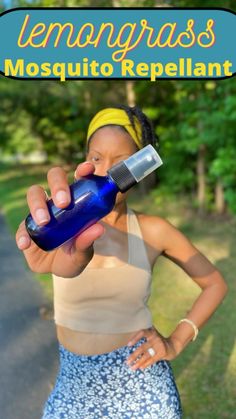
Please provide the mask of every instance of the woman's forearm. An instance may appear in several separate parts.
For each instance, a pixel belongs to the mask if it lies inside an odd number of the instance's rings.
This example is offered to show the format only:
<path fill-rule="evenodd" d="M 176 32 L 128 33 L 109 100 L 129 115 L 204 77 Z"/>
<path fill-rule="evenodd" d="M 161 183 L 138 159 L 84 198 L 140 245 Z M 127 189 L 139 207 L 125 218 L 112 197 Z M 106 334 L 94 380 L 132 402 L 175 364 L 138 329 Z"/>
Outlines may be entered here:
<path fill-rule="evenodd" d="M 211 284 L 203 289 L 201 293 L 194 303 L 190 311 L 187 312 L 186 318 L 191 319 L 200 330 L 215 311 L 222 301 L 227 293 L 228 288 L 226 283 L 221 275 L 218 270 L 211 274 L 215 277 L 211 279 Z M 194 335 L 194 331 L 192 326 L 186 322 L 181 322 L 183 323 L 178 324 L 176 328 L 170 336 L 169 339 L 173 344 L 175 348 L 177 353 L 180 353 L 187 345 L 192 339 Z M 214 279 L 213 283 L 212 279 Z"/>

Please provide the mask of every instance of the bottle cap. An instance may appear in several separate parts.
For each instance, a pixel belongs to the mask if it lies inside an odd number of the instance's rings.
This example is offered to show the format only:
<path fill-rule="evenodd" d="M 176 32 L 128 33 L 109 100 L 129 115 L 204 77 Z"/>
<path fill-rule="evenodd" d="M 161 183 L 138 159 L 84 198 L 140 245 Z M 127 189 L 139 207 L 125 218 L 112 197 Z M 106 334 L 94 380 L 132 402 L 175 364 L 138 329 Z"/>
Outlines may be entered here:
<path fill-rule="evenodd" d="M 162 160 L 152 145 L 148 145 L 134 154 L 124 161 L 124 163 L 132 174 L 136 180 L 138 182 L 144 178 L 156 169 L 163 164 Z"/>
<path fill-rule="evenodd" d="M 148 145 L 143 148 L 137 152 L 132 155 L 127 159 L 118 163 L 108 170 L 108 174 L 113 180 L 117 185 L 121 192 L 125 192 L 156 169 L 163 164 L 162 160 L 152 145 Z"/>

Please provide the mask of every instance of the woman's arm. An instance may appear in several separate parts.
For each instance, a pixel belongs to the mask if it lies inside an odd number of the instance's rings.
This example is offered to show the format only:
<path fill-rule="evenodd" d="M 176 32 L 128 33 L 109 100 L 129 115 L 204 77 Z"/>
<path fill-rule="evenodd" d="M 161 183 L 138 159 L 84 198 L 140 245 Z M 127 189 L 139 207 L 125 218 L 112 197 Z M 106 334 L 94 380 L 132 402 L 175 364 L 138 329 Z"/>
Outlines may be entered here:
<path fill-rule="evenodd" d="M 204 325 L 222 301 L 227 292 L 227 285 L 221 274 L 211 262 L 193 245 L 189 239 L 170 223 L 162 218 L 138 214 L 140 224 L 143 236 L 150 260 L 154 262 L 160 253 L 170 259 L 179 266 L 198 284 L 202 291 L 185 317 L 192 320 L 199 329 Z M 163 337 L 155 327 L 140 330 L 131 337 L 128 345 L 133 345 L 143 337 L 147 340 L 139 346 L 127 359 L 127 364 L 132 365 L 130 369 L 142 369 L 150 366 L 160 360 L 173 360 L 184 348 L 192 339 L 194 335 L 193 327 L 187 323 L 180 323 L 169 337 Z M 151 347 L 154 351 L 154 355 L 150 357 L 149 350 Z"/>
<path fill-rule="evenodd" d="M 185 317 L 193 321 L 199 329 L 205 324 L 215 311 L 226 295 L 228 288 L 226 283 L 223 277 L 216 267 L 194 246 L 188 238 L 170 223 L 161 219 L 161 228 L 159 222 L 159 237 L 158 241 L 162 248 L 162 254 L 182 268 L 202 290 L 201 294 L 197 298 Z M 194 333 L 193 327 L 186 322 L 179 324 L 168 339 L 173 344 L 177 354 L 181 352 L 188 343 L 192 340 Z"/>

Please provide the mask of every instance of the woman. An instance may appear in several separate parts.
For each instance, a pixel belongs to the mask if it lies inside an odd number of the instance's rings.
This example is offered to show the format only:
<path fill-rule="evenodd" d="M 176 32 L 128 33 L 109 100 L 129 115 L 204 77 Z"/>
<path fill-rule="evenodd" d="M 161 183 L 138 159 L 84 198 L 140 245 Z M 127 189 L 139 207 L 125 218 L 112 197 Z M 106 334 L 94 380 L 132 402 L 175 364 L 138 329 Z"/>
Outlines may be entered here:
<path fill-rule="evenodd" d="M 132 211 L 126 204 L 127 193 L 118 193 L 114 209 L 99 222 L 68 243 L 49 253 L 42 251 L 30 239 L 22 222 L 16 236 L 18 247 L 22 250 L 31 269 L 36 272 L 49 272 L 53 273 L 55 320 L 59 344 L 60 368 L 54 388 L 44 406 L 43 419 L 75 418 L 88 419 L 110 418 L 121 419 L 129 418 L 176 419 L 182 417 L 182 408 L 170 361 L 177 357 L 189 343 L 197 337 L 198 330 L 203 326 L 223 299 L 227 291 L 227 286 L 219 271 L 211 263 L 184 235 L 169 222 L 157 216 L 152 216 Z M 88 128 L 86 162 L 77 167 L 75 179 L 93 172 L 103 176 L 112 165 L 130 156 L 149 142 L 153 143 L 155 139 L 149 119 L 136 107 L 118 107 L 101 110 L 92 120 Z M 169 337 L 162 336 L 152 323 L 152 318 L 147 303 L 150 294 L 152 271 L 159 255 L 165 256 L 177 264 L 201 287 L 202 291 L 185 318 L 178 321 L 175 329 Z M 64 208 L 71 202 L 66 173 L 58 166 L 48 171 L 48 181 L 52 198 L 58 207 Z M 36 222 L 42 226 L 49 221 L 45 192 L 38 184 L 28 189 L 27 197 L 29 208 Z"/>

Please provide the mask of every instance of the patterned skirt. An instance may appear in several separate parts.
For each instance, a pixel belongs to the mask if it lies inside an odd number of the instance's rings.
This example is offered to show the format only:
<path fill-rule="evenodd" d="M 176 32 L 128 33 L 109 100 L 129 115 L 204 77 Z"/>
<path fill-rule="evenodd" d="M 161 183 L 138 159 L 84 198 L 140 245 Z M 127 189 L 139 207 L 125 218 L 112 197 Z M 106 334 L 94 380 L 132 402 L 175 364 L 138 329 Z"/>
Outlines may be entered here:
<path fill-rule="evenodd" d="M 169 361 L 163 360 L 143 369 L 132 370 L 125 362 L 129 355 L 140 345 L 147 340 L 143 337 L 131 347 L 124 346 L 107 353 L 92 355 L 78 355 L 67 350 L 59 342 L 60 367 L 54 388 L 44 406 L 42 419 L 168 419 L 178 419 L 182 418 L 181 402 L 171 366 Z"/>

